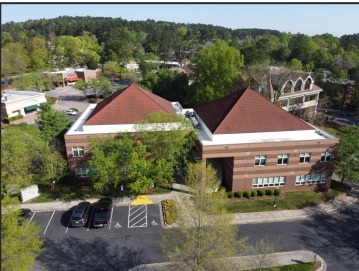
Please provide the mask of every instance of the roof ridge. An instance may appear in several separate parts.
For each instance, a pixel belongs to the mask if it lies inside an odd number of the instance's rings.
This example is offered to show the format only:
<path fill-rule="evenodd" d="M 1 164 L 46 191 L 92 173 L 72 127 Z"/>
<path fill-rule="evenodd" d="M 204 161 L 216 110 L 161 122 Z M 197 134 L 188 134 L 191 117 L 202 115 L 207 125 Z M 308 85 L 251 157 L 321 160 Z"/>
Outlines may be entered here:
<path fill-rule="evenodd" d="M 134 86 L 143 93 L 154 102 L 159 106 L 166 111 L 168 110 L 165 108 L 154 99 L 153 99 L 152 95 L 156 95 L 156 99 L 157 97 L 163 99 L 161 100 L 165 100 L 165 99 L 153 93 L 138 86 L 134 83 L 133 84 Z M 153 94 L 151 95 L 148 94 Z"/>
<path fill-rule="evenodd" d="M 225 110 L 227 111 L 224 115 L 224 116 L 219 123 L 219 124 L 214 130 L 213 132 L 214 134 L 222 123 L 223 121 L 230 113 L 234 108 L 235 106 L 239 101 L 242 96 L 248 88 L 244 90 L 240 90 L 229 94 L 223 97 L 222 99 L 227 98 L 232 95 L 235 96 L 234 94 L 236 94 L 240 92 L 242 92 L 242 94 L 240 95 L 238 95 L 238 97 L 234 99 L 235 101 L 231 106 L 229 110 Z"/>

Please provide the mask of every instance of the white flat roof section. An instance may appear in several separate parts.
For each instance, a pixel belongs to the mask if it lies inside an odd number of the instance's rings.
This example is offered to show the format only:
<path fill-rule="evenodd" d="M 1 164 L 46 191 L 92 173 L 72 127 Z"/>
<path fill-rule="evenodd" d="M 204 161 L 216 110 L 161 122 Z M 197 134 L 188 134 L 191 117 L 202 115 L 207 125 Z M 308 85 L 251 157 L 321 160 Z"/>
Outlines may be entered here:
<path fill-rule="evenodd" d="M 6 90 L 8 91 L 4 91 L 1 96 L 1 102 L 4 103 L 9 103 L 13 102 L 27 99 L 32 98 L 39 96 L 45 96 L 45 93 L 36 92 L 32 91 L 22 91 L 10 90 Z"/>

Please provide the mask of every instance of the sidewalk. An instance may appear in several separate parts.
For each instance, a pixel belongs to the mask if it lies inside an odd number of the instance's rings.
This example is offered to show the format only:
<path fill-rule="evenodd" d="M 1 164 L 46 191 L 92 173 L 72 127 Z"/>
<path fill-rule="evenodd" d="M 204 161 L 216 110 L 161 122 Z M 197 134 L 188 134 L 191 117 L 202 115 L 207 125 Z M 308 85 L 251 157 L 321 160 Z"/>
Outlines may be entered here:
<path fill-rule="evenodd" d="M 346 195 L 343 196 L 338 199 L 325 203 L 319 205 L 296 210 L 286 210 L 265 212 L 243 213 L 238 213 L 234 214 L 233 224 L 261 223 L 277 221 L 286 221 L 296 219 L 301 219 L 320 214 L 329 214 L 349 206 L 358 201 L 359 190 L 355 190 Z M 68 210 L 83 200 L 76 200 L 74 201 L 58 201 L 42 203 L 27 203 L 21 204 L 21 208 L 30 208 L 33 212 L 50 211 L 55 211 Z M 173 191 L 171 193 L 165 194 L 147 195 L 147 198 L 155 204 L 159 203 L 164 199 L 173 199 L 178 202 L 181 196 L 189 194 Z M 128 206 L 136 199 L 134 198 L 125 198 L 113 199 L 115 206 Z M 92 203 L 96 202 L 99 199 L 85 199 Z"/>

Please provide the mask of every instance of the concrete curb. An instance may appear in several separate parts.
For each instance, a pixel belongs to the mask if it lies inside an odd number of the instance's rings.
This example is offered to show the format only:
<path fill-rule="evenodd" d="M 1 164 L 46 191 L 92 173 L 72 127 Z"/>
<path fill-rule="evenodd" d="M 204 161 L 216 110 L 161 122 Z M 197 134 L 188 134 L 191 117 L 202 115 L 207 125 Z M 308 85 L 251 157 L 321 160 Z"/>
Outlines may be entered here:
<path fill-rule="evenodd" d="M 298 251 L 294 251 L 282 252 L 269 254 L 265 257 L 272 260 L 263 264 L 262 268 L 274 267 L 279 266 L 288 265 L 298 263 L 308 263 L 316 261 L 320 261 L 321 265 L 316 271 L 326 271 L 327 267 L 326 263 L 322 257 L 312 251 L 306 250 L 300 250 Z M 249 255 L 247 256 L 242 256 L 223 258 L 228 262 L 236 268 L 232 270 L 249 270 L 258 268 L 256 262 L 262 255 Z M 128 271 L 132 271 L 149 270 L 154 271 L 163 271 L 172 270 L 171 268 L 175 267 L 177 263 L 167 262 L 161 263 L 145 264 L 134 267 Z"/>

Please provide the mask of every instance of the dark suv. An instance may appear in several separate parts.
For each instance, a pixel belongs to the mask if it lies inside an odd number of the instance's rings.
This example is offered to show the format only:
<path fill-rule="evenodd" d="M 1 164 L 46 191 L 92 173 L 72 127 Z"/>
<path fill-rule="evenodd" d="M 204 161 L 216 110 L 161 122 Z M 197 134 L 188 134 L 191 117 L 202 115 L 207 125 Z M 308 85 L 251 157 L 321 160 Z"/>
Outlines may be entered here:
<path fill-rule="evenodd" d="M 103 198 L 98 201 L 95 211 L 94 218 L 94 227 L 102 227 L 106 224 L 110 224 L 111 218 L 112 207 L 113 205 L 112 199 L 108 198 Z"/>
<path fill-rule="evenodd" d="M 89 212 L 91 204 L 90 202 L 82 202 L 78 204 L 73 211 L 70 222 L 71 226 L 76 227 L 84 226 L 87 222 L 89 214 Z"/>

